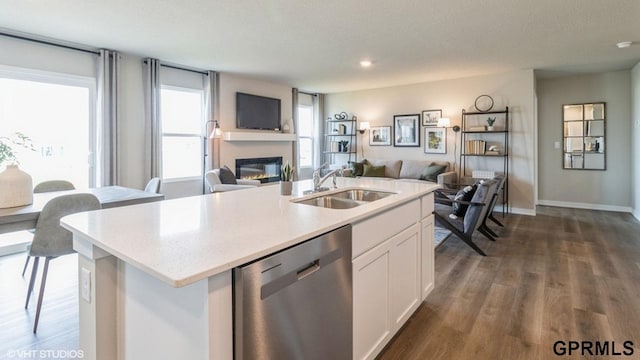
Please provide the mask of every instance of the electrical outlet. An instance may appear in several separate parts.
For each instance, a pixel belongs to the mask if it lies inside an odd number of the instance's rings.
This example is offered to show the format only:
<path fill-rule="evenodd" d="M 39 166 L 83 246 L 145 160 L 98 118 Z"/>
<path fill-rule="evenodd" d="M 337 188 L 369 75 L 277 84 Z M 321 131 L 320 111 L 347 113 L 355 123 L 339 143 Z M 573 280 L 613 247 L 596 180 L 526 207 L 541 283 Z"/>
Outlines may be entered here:
<path fill-rule="evenodd" d="M 91 272 L 89 269 L 83 268 L 81 270 L 80 282 L 81 282 L 80 286 L 81 290 L 81 296 L 86 302 L 91 303 Z"/>
<path fill-rule="evenodd" d="M 560 149 L 560 143 L 559 141 L 555 141 L 554 144 L 554 149 Z"/>

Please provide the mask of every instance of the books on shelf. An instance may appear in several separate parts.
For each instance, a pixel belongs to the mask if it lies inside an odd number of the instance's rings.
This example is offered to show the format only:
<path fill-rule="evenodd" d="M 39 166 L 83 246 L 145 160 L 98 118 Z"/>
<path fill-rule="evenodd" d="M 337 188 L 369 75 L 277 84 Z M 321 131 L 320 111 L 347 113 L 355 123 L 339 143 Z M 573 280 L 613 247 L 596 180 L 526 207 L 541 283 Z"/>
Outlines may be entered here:
<path fill-rule="evenodd" d="M 481 154 L 485 154 L 486 148 L 486 141 L 482 140 L 467 140 L 465 143 L 465 154 L 475 154 L 473 155 Z"/>
<path fill-rule="evenodd" d="M 470 126 L 468 129 L 468 131 L 486 131 L 486 127 L 484 126 Z"/>

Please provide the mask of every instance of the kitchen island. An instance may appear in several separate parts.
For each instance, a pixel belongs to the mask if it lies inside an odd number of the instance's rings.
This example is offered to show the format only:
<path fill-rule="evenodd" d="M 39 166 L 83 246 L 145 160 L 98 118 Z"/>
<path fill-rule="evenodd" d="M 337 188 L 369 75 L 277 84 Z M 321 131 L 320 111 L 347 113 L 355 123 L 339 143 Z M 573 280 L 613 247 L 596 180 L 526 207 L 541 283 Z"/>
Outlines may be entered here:
<path fill-rule="evenodd" d="M 253 189 L 200 196 L 71 215 L 62 220 L 63 226 L 74 233 L 74 248 L 79 253 L 80 343 L 86 358 L 104 359 L 177 358 L 202 359 L 233 359 L 232 281 L 231 269 L 287 248 L 348 224 L 352 224 L 354 358 L 374 358 L 433 288 L 433 194 L 438 185 L 424 182 L 382 181 L 338 178 L 338 189 L 363 188 L 394 192 L 391 196 L 348 209 L 328 209 L 294 202 L 316 195 L 302 196 L 303 191 L 312 188 L 311 181 L 295 182 L 292 196 L 280 196 L 279 186 L 264 186 Z"/>

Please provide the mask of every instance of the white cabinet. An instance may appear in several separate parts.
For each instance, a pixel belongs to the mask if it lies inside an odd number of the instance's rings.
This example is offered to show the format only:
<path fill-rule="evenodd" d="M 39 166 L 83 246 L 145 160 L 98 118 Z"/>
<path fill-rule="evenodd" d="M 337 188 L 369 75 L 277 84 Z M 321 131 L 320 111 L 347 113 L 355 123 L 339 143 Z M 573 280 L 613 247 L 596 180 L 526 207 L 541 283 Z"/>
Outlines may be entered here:
<path fill-rule="evenodd" d="M 433 289 L 435 284 L 434 238 L 434 217 L 432 213 L 434 209 L 434 194 L 430 194 L 421 198 L 421 208 L 422 218 L 420 223 L 421 229 L 421 241 L 420 248 L 422 261 L 421 262 L 421 300 L 424 300 Z"/>
<path fill-rule="evenodd" d="M 375 357 L 382 349 L 396 332 L 419 306 L 421 293 L 420 288 L 420 230 L 419 223 L 415 224 L 358 257 L 353 262 L 354 342 L 354 359 L 370 359 Z"/>
<path fill-rule="evenodd" d="M 424 300 L 427 296 L 434 288 L 435 277 L 434 254 L 434 217 L 431 215 L 421 221 L 421 258 L 425 260 L 421 261 L 421 300 Z"/>
<path fill-rule="evenodd" d="M 391 337 L 391 324 L 389 315 L 390 303 L 389 293 L 390 261 L 390 240 L 362 255 L 353 261 L 353 325 L 354 359 L 364 359 L 373 358 L 384 346 Z"/>
<path fill-rule="evenodd" d="M 353 225 L 353 322 L 354 340 L 353 358 L 358 360 L 375 358 L 418 307 L 434 286 L 433 211 L 433 194 L 429 194 L 408 203 L 367 219 Z"/>
<path fill-rule="evenodd" d="M 420 282 L 421 271 L 420 262 L 420 229 L 418 223 L 391 239 L 390 260 L 390 278 L 391 318 L 393 322 L 394 329 L 397 330 L 404 324 L 418 307 L 421 301 Z"/>

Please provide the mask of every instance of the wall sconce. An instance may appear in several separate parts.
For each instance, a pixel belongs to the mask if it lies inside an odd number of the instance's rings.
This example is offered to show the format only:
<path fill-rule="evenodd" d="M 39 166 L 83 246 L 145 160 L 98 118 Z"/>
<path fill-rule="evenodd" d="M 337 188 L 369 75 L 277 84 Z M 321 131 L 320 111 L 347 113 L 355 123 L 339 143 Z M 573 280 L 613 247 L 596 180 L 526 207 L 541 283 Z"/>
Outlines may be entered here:
<path fill-rule="evenodd" d="M 438 121 L 437 125 L 438 127 L 451 128 L 454 132 L 458 132 L 461 130 L 460 126 L 456 125 L 452 127 L 451 126 L 451 122 L 449 118 L 439 118 Z"/>
<path fill-rule="evenodd" d="M 359 126 L 359 127 L 358 131 L 361 135 L 365 133 L 366 130 L 370 129 L 370 123 L 368 122 L 361 122 Z"/>

